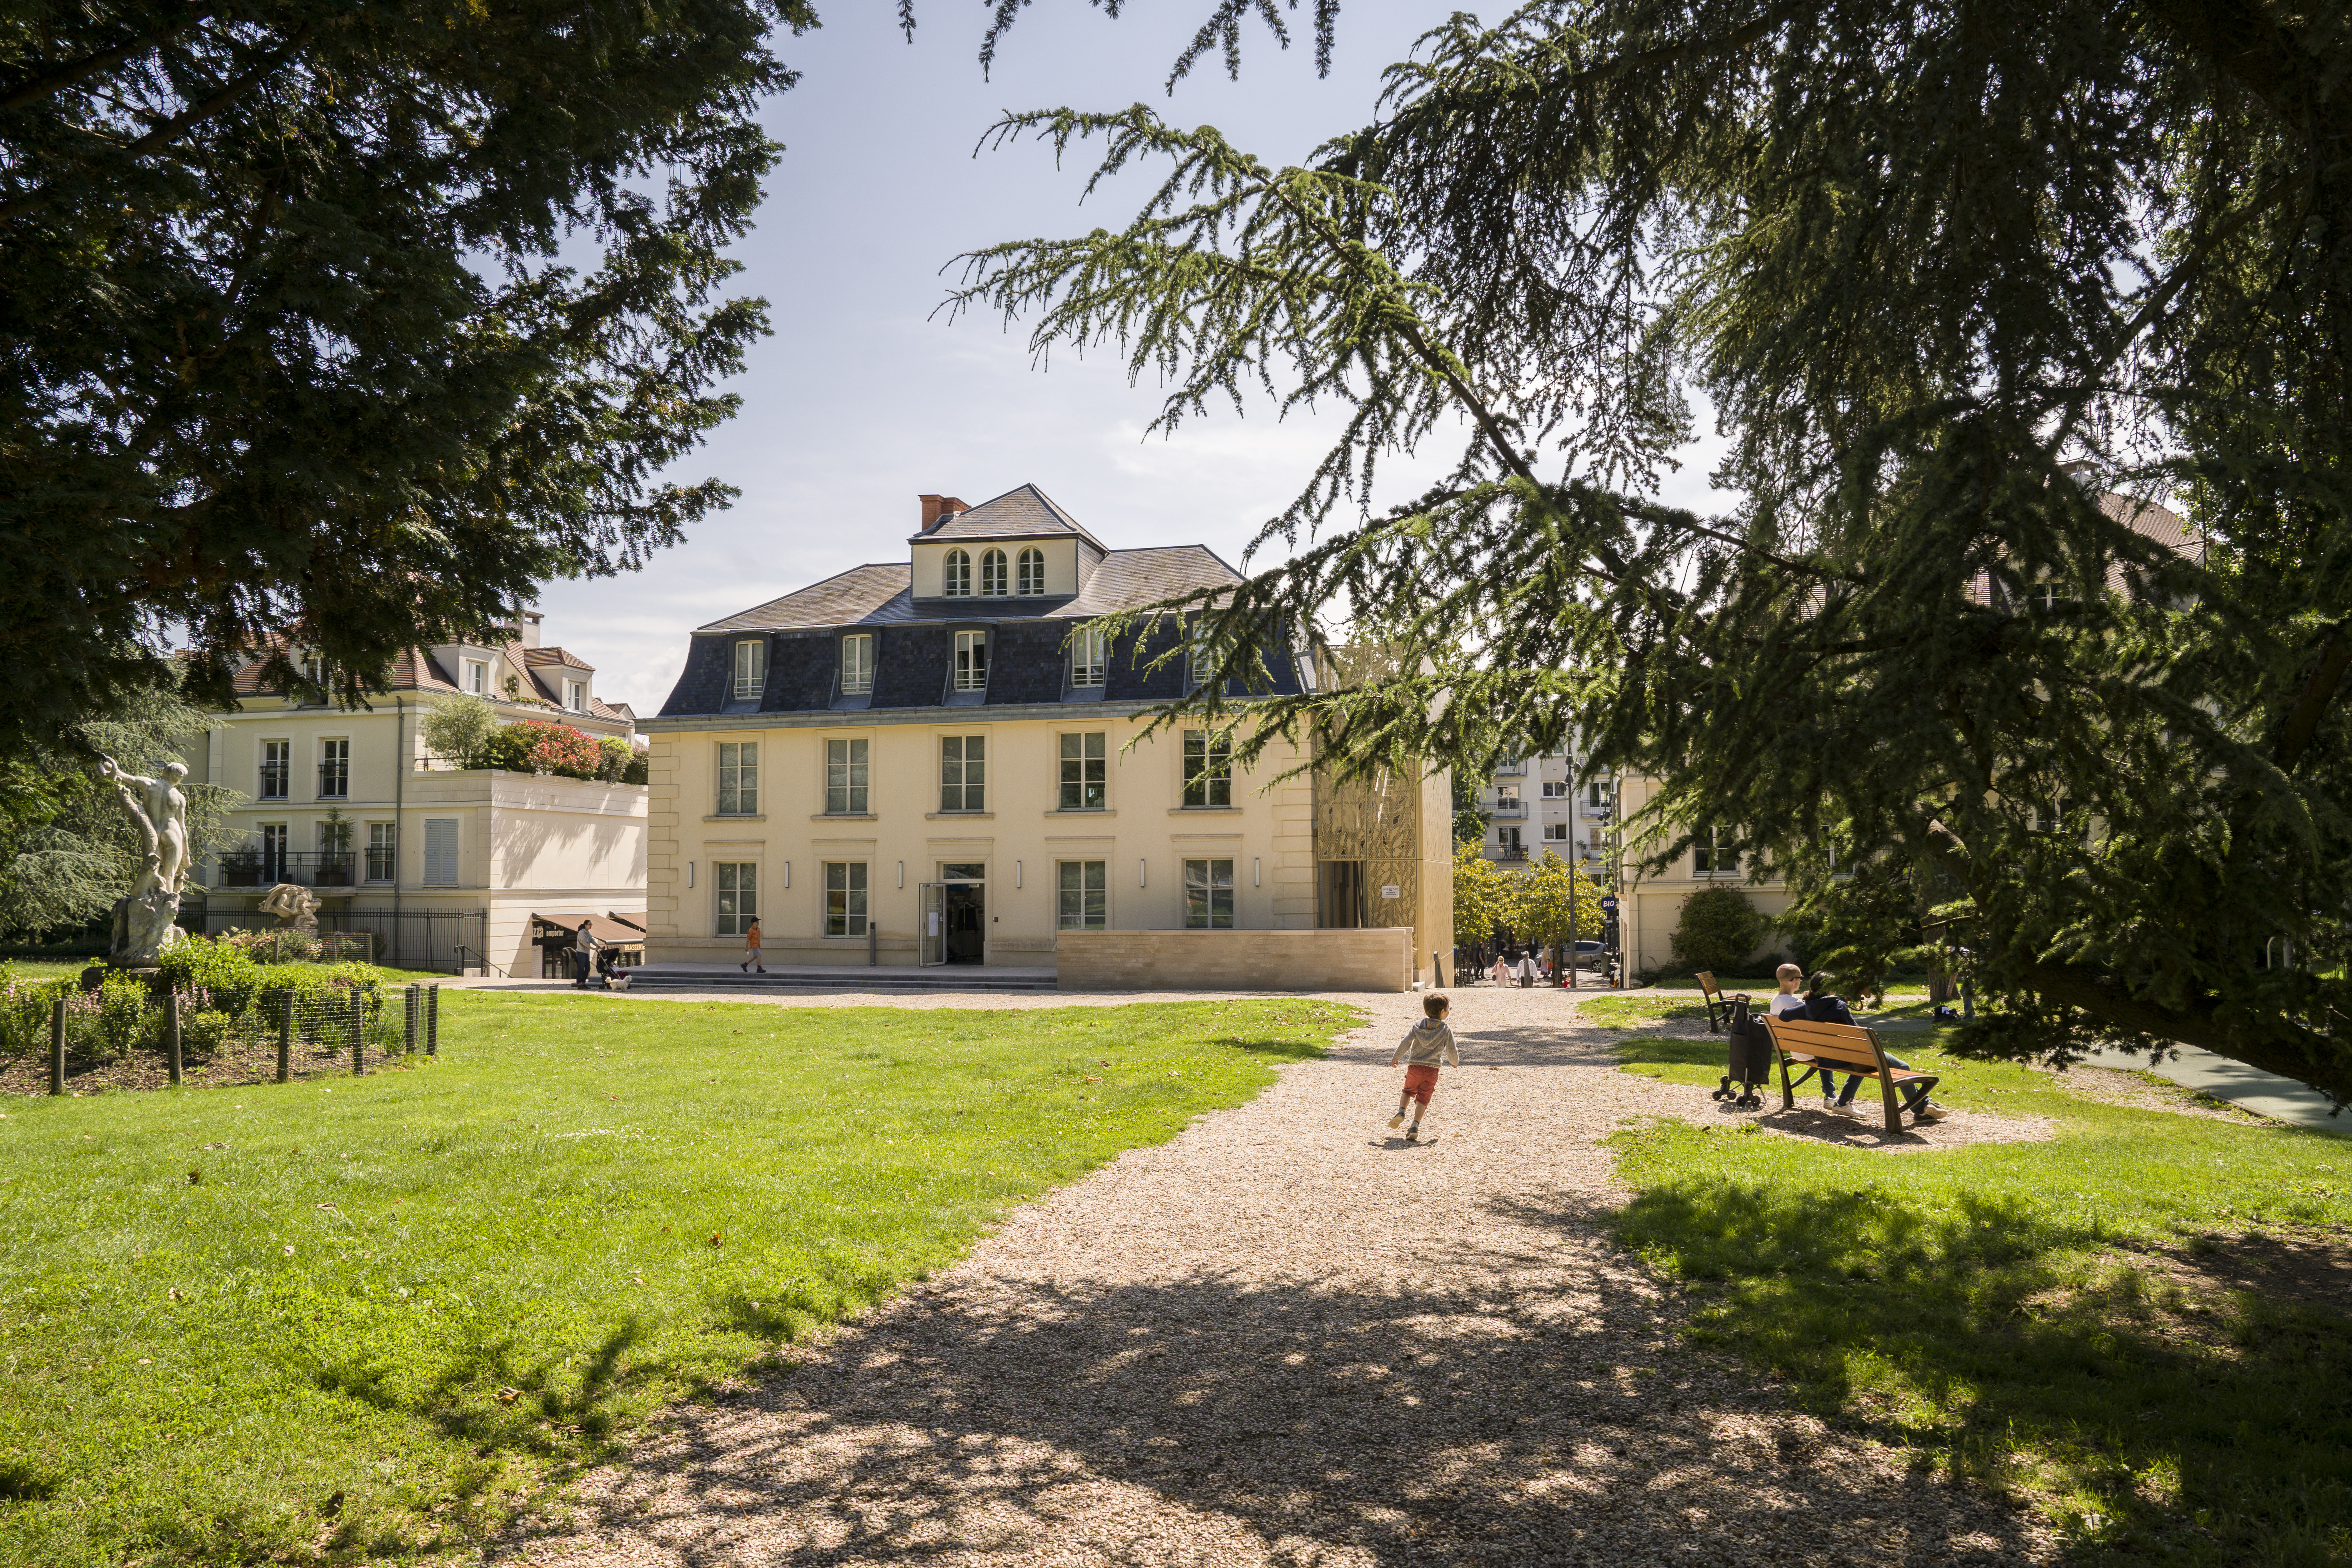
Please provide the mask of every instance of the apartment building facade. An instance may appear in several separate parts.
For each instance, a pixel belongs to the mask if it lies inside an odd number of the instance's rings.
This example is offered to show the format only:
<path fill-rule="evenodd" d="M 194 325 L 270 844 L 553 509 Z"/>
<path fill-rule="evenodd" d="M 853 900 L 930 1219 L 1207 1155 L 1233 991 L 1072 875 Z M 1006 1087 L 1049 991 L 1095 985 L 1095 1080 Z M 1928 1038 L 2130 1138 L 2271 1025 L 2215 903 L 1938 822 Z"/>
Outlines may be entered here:
<path fill-rule="evenodd" d="M 1150 711 L 1202 679 L 1172 616 L 1113 637 L 1088 621 L 1240 580 L 1202 545 L 1112 550 L 1033 485 L 978 505 L 927 494 L 905 561 L 865 565 L 698 629 L 681 678 L 660 714 L 642 722 L 651 741 L 647 952 L 652 962 L 735 963 L 756 920 L 769 964 L 1049 966 L 1069 933 L 1407 930 L 1420 961 L 1452 940 L 1446 779 L 1398 781 L 1366 810 L 1367 789 L 1283 774 L 1299 757 L 1286 749 L 1244 769 L 1225 740 L 1202 726 L 1144 735 Z M 1316 675 L 1303 656 L 1286 649 L 1272 659 L 1272 691 L 1297 692 Z"/>
<path fill-rule="evenodd" d="M 432 754 L 421 727 L 432 706 L 463 693 L 481 697 L 504 720 L 556 720 L 590 734 L 635 740 L 635 713 L 594 694 L 594 669 L 560 647 L 541 646 L 538 613 L 522 612 L 507 629 L 512 638 L 411 650 L 364 708 L 345 709 L 264 688 L 258 657 L 237 674 L 238 708 L 214 714 L 201 742 L 185 757 L 193 780 L 223 784 L 247 797 L 232 813 L 226 847 L 195 869 L 203 905 L 182 923 L 214 932 L 277 925 L 258 906 L 272 886 L 291 882 L 317 895 L 320 930 L 371 932 L 377 961 L 415 969 L 541 974 L 559 926 L 594 915 L 624 942 L 640 938 L 644 915 L 646 786 L 459 766 Z"/>

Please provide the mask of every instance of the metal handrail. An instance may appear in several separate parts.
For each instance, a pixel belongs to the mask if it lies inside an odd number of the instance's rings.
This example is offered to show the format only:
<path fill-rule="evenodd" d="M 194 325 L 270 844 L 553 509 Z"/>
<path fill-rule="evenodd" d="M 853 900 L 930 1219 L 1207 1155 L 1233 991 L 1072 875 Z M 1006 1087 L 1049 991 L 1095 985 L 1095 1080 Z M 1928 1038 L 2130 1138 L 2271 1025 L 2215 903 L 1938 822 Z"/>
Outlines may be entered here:
<path fill-rule="evenodd" d="M 486 975 L 494 973 L 499 978 L 511 978 L 504 968 L 488 961 L 486 953 L 478 953 L 467 944 L 454 944 L 453 951 L 457 956 L 458 972 L 462 974 L 468 966 L 482 968 Z"/>

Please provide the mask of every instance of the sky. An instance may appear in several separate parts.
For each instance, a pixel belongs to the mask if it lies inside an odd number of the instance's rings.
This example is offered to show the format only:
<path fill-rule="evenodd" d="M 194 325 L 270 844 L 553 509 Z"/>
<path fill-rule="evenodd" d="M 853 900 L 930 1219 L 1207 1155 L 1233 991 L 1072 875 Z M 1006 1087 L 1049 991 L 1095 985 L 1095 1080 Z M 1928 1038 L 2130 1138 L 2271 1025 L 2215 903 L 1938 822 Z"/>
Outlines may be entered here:
<path fill-rule="evenodd" d="M 919 28 L 910 46 L 889 3 L 831 0 L 820 29 L 772 43 L 800 82 L 765 106 L 765 126 L 784 147 L 753 231 L 731 252 L 744 266 L 734 290 L 767 299 L 773 330 L 727 386 L 742 397 L 740 414 L 673 472 L 681 480 L 717 477 L 740 490 L 735 503 L 634 574 L 551 583 L 541 595 L 542 636 L 593 665 L 597 695 L 656 713 L 678 674 L 692 629 L 864 563 L 905 561 L 922 492 L 955 495 L 971 505 L 1034 482 L 1112 548 L 1202 542 L 1237 566 L 1256 530 L 1302 487 L 1337 424 L 1336 414 L 1277 420 L 1270 405 L 1186 422 L 1170 437 L 1144 435 L 1161 401 L 1152 381 L 1131 386 L 1116 350 L 1082 359 L 1057 349 L 1049 371 L 1034 363 L 1024 327 L 938 313 L 956 255 L 1006 239 L 1067 237 L 1127 222 L 1142 188 L 1133 178 L 1080 205 L 1088 163 L 1056 168 L 1049 147 L 974 153 L 999 113 L 1035 108 L 1116 109 L 1142 100 L 1180 124 L 1211 124 L 1267 162 L 1299 162 L 1326 138 L 1372 118 L 1382 68 L 1454 7 L 1403 0 L 1347 0 L 1330 76 L 1318 79 L 1305 15 L 1286 52 L 1254 26 L 1237 84 L 1207 59 L 1166 97 L 1166 74 L 1208 7 L 1205 0 L 1131 0 L 1117 21 L 1080 0 L 1039 0 L 1022 14 L 985 78 L 976 57 L 988 10 L 971 0 L 918 0 Z M 1408 495 L 1444 468 L 1456 442 L 1387 467 L 1381 500 Z M 1684 505 L 1707 505 L 1702 458 L 1666 493 Z"/>

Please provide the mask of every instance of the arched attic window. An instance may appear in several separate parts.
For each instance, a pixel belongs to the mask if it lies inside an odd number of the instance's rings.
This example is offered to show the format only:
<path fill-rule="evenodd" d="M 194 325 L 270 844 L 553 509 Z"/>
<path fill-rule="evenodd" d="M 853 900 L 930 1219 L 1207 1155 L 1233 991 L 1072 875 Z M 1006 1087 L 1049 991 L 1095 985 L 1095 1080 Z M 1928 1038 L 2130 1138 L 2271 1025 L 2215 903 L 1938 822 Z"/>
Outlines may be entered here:
<path fill-rule="evenodd" d="M 981 563 L 981 594 L 985 596 L 1003 596 L 1008 593 L 1006 555 L 1001 550 L 991 548 L 982 554 Z"/>
<path fill-rule="evenodd" d="M 1016 566 L 1016 586 L 1018 594 L 1024 595 L 1043 595 L 1045 591 L 1045 563 L 1043 551 L 1031 546 L 1019 552 Z"/>
<path fill-rule="evenodd" d="M 969 596 L 971 592 L 971 564 L 970 555 L 961 548 L 948 551 L 943 560 L 943 595 L 947 596 Z"/>

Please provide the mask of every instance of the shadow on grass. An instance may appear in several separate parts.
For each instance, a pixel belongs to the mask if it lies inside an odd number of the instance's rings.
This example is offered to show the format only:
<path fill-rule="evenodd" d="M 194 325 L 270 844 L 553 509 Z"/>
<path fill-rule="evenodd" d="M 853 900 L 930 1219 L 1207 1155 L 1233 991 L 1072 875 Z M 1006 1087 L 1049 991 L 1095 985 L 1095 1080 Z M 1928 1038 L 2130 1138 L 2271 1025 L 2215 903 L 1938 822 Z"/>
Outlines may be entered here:
<path fill-rule="evenodd" d="M 1318 1044 L 1296 1039 L 1248 1038 L 1229 1036 L 1217 1038 L 1208 1043 L 1257 1056 L 1276 1058 L 1285 1063 L 1320 1058 L 1326 1054 L 1325 1047 Z"/>
<path fill-rule="evenodd" d="M 1801 1403 L 1885 1441 L 1928 1451 L 1958 1474 L 2044 1488 L 2087 1561 L 2339 1564 L 2352 1538 L 2352 1319 L 2309 1304 L 2225 1289 L 2184 1289 L 2179 1279 L 2138 1268 L 2097 1226 L 2053 1205 L 1964 1194 L 1939 1202 L 1880 1186 L 1844 1191 L 1676 1178 L 1643 1192 L 1613 1222 L 1620 1239 L 1703 1287 L 1694 1337 L 1735 1348 L 1788 1376 Z"/>

